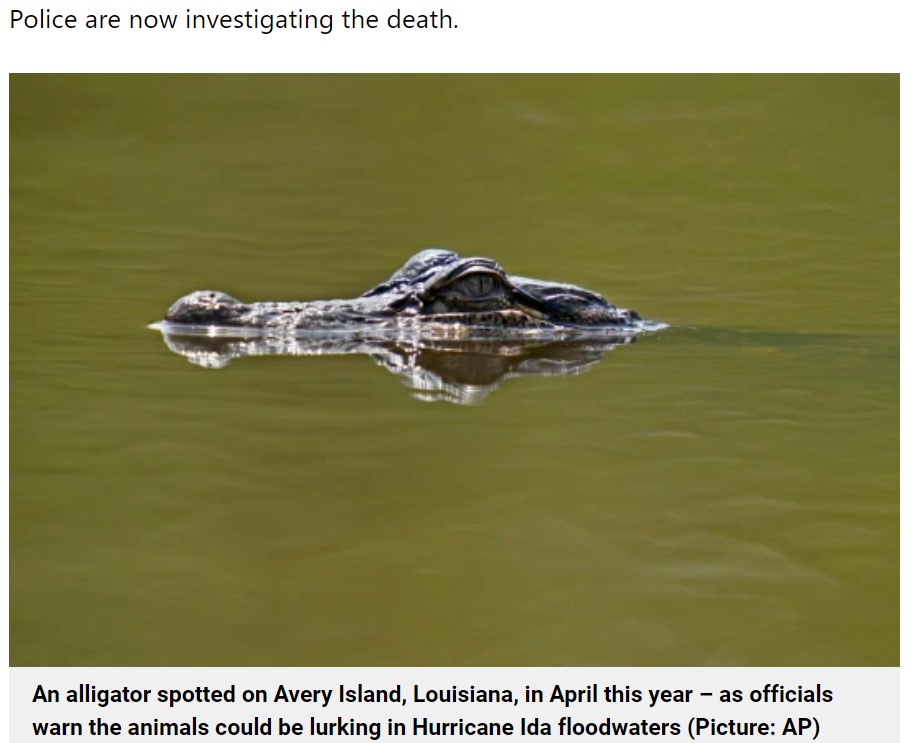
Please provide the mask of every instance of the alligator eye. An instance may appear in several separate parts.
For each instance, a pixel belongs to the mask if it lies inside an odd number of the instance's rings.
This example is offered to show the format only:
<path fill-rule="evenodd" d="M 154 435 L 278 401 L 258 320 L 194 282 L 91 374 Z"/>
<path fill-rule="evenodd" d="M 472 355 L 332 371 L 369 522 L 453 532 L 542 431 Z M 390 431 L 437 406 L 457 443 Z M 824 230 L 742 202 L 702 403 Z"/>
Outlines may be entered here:
<path fill-rule="evenodd" d="M 478 299 L 487 297 L 500 288 L 500 278 L 493 274 L 483 273 L 471 273 L 457 280 L 448 287 L 451 291 L 455 292 L 466 298 L 474 298 Z"/>
<path fill-rule="evenodd" d="M 465 273 L 438 287 L 426 296 L 422 298 L 424 302 L 422 313 L 429 314 L 494 311 L 505 308 L 509 302 L 507 286 L 502 278 L 495 272 L 476 269 Z"/>

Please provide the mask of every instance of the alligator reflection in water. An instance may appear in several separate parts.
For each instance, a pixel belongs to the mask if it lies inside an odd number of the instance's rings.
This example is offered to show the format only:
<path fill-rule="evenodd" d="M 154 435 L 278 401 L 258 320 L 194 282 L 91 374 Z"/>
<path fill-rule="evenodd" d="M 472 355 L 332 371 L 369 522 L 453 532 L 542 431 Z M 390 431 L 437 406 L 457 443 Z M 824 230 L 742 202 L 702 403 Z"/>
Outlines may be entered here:
<path fill-rule="evenodd" d="M 417 399 L 429 401 L 443 400 L 459 404 L 475 404 L 496 390 L 504 379 L 527 376 L 569 376 L 579 374 L 597 364 L 610 349 L 636 341 L 636 335 L 620 335 L 574 340 L 517 339 L 509 340 L 489 340 L 377 339 L 279 336 L 233 337 L 222 335 L 178 334 L 161 327 L 164 340 L 171 350 L 186 357 L 190 362 L 208 368 L 222 368 L 235 358 L 270 355 L 297 356 L 355 354 L 369 355 L 374 362 L 401 377 Z"/>

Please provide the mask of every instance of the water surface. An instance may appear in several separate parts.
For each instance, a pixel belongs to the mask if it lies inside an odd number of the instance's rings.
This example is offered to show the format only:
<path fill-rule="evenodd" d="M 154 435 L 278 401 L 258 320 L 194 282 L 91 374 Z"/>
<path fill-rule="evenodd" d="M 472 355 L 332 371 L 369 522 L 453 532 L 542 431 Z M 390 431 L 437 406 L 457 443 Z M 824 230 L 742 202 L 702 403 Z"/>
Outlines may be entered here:
<path fill-rule="evenodd" d="M 10 87 L 10 579 L 11 662 L 15 665 L 464 665 L 898 665 L 899 77 L 374 76 L 12 76 Z M 223 290 L 246 300 L 348 297 L 374 286 L 419 249 L 432 245 L 495 258 L 512 273 L 580 284 L 673 329 L 611 351 L 581 376 L 511 378 L 475 406 L 420 402 L 395 377 L 360 355 L 242 358 L 219 370 L 190 365 L 147 328 L 177 297 L 202 287 Z"/>

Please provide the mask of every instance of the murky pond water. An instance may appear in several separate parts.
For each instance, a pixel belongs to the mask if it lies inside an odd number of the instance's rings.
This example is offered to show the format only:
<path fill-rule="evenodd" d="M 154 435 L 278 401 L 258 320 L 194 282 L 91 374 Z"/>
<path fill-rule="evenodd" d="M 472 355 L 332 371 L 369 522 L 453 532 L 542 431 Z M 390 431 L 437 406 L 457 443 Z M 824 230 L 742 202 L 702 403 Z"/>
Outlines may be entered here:
<path fill-rule="evenodd" d="M 13 76 L 10 86 L 10 596 L 12 664 L 504 665 L 898 664 L 899 138 L 898 77 Z M 189 363 L 149 328 L 176 298 L 196 288 L 222 289 L 247 300 L 352 297 L 388 276 L 418 249 L 432 245 L 495 258 L 511 273 L 580 284 L 673 328 L 605 353 L 577 376 L 507 375 L 474 406 L 416 400 L 396 375 L 360 354 L 237 358 L 219 370 Z"/>

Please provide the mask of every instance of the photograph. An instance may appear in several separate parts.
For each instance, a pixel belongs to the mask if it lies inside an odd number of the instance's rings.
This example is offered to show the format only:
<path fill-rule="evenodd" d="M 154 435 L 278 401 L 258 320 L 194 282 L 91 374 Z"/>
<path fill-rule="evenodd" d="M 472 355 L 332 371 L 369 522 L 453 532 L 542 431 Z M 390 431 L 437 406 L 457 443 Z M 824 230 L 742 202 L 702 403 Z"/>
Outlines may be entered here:
<path fill-rule="evenodd" d="M 886 667 L 899 665 L 900 87 L 898 74 L 13 74 L 9 76 L 9 663 L 15 667 Z"/>

